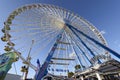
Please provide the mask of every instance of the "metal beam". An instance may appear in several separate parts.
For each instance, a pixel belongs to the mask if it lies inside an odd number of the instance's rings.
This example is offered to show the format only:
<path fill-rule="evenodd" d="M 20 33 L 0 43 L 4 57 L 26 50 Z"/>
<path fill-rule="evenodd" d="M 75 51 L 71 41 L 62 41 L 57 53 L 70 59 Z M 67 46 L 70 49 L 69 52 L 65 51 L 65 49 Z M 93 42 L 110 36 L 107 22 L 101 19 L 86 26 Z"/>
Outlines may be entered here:
<path fill-rule="evenodd" d="M 64 48 L 55 48 L 58 50 L 67 50 Z"/>
<path fill-rule="evenodd" d="M 120 59 L 120 54 L 111 49 L 103 44 L 92 38 L 86 34 L 74 27 L 68 24 L 66 24 L 68 27 L 75 30 L 81 34 L 85 37 L 90 40 L 104 49 L 111 53 L 115 56 Z"/>
<path fill-rule="evenodd" d="M 39 71 L 37 75 L 36 80 L 40 80 L 48 73 L 47 68 L 49 64 L 54 53 L 58 45 L 58 43 L 56 42 L 60 41 L 61 37 L 62 39 L 62 34 L 64 31 L 65 26 L 61 31 L 62 32 L 58 35 L 55 43 L 51 49 L 46 59 L 45 60 L 44 64 L 42 66 Z"/>
<path fill-rule="evenodd" d="M 74 29 L 74 27 L 68 24 L 66 24 L 69 28 L 76 35 L 81 42 L 88 50 L 93 55 L 93 58 L 95 55 L 92 50 L 85 44 L 85 42 L 80 38 L 79 35 L 75 32 L 76 31 L 76 28 Z M 100 60 L 98 60 L 99 63 L 101 63 L 101 61 Z M 78 32 L 79 30 L 77 31 Z M 75 31 L 74 30 L 75 30 Z"/>
<path fill-rule="evenodd" d="M 63 44 L 70 45 L 70 43 L 61 41 L 58 41 L 59 44 Z"/>
<path fill-rule="evenodd" d="M 74 60 L 76 59 L 68 58 L 57 58 L 53 57 L 52 59 L 57 60 Z"/>
<path fill-rule="evenodd" d="M 54 62 L 48 64 L 59 65 L 70 65 L 67 63 L 52 63 Z"/>

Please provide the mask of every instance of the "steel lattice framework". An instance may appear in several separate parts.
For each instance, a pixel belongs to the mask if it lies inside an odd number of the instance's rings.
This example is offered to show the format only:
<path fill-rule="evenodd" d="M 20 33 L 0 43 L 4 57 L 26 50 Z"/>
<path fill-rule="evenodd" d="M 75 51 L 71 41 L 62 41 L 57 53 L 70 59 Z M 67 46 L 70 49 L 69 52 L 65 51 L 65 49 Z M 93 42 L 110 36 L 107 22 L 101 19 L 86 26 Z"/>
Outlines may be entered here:
<path fill-rule="evenodd" d="M 1 30 L 4 32 L 4 36 L 1 39 L 6 42 L 7 42 L 7 50 L 8 48 L 11 50 L 15 51 L 18 56 L 22 59 L 24 63 L 28 64 L 29 66 L 35 70 L 37 69 L 34 65 L 35 60 L 39 58 L 43 63 L 41 64 L 44 64 L 44 62 L 48 62 L 47 64 L 51 64 L 52 70 L 54 67 L 52 64 L 60 65 L 62 60 L 68 60 L 63 62 L 67 63 L 65 65 L 71 63 L 71 65 L 76 65 L 75 63 L 80 64 L 82 70 L 85 68 L 89 67 L 95 63 L 98 62 L 98 63 L 102 63 L 107 60 L 103 57 L 108 55 L 108 51 L 114 53 L 119 56 L 120 55 L 105 46 L 107 46 L 107 44 L 101 33 L 97 30 L 95 26 L 94 26 L 89 22 L 80 16 L 70 11 L 57 6 L 45 4 L 34 4 L 30 5 L 27 5 L 19 8 L 12 12 L 7 19 L 4 24 L 4 28 Z M 28 52 L 31 45 L 32 44 L 31 52 L 30 53 Z M 31 62 L 30 60 L 29 62 L 29 58 L 32 58 Z M 73 62 L 69 60 L 74 60 L 74 62 Z M 62 36 L 60 37 L 58 39 L 58 36 Z M 49 56 L 52 54 L 51 58 Z M 50 58 L 48 59 L 44 60 L 46 59 L 44 58 Z M 28 56 L 29 53 L 29 57 Z"/>

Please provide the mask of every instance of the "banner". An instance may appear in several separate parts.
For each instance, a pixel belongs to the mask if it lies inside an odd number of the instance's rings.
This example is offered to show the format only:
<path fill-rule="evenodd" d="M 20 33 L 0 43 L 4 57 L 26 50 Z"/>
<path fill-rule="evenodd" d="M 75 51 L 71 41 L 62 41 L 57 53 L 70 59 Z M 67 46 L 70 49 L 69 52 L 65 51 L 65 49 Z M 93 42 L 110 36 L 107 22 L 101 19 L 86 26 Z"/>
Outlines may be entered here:
<path fill-rule="evenodd" d="M 0 56 L 0 80 L 4 80 L 5 77 L 8 71 L 10 70 L 12 63 L 16 61 L 17 57 L 16 53 L 12 52 L 7 52 L 9 53 L 5 53 L 1 55 Z"/>

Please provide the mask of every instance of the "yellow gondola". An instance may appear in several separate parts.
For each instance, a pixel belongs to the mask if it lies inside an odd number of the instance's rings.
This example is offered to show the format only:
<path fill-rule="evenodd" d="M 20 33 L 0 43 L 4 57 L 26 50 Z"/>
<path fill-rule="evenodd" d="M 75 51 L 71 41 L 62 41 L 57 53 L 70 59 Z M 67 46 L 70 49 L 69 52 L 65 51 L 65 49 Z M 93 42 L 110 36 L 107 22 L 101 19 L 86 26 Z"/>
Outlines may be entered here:
<path fill-rule="evenodd" d="M 10 29 L 9 25 L 5 25 L 4 27 L 6 30 L 10 30 Z M 9 21 L 9 23 L 10 23 L 10 22 Z"/>
<path fill-rule="evenodd" d="M 26 10 L 28 8 L 25 6 L 24 5 L 23 10 Z"/>
<path fill-rule="evenodd" d="M 21 68 L 21 72 L 26 72 L 28 69 L 27 70 L 26 66 L 22 66 Z"/>
<path fill-rule="evenodd" d="M 7 51 L 11 51 L 13 49 L 11 47 L 7 46 L 6 45 L 4 50 Z"/>
<path fill-rule="evenodd" d="M 4 34 L 5 33 L 5 29 L 4 28 L 1 30 Z"/>
<path fill-rule="evenodd" d="M 25 72 L 25 66 L 22 66 L 21 68 L 21 72 Z"/>
<path fill-rule="evenodd" d="M 5 33 L 4 36 L 6 37 L 7 35 L 7 38 L 11 38 L 11 35 L 7 33 Z"/>
<path fill-rule="evenodd" d="M 11 46 L 15 46 L 15 44 L 11 42 L 8 42 L 7 45 Z"/>
<path fill-rule="evenodd" d="M 22 11 L 22 9 L 20 7 L 18 10 L 18 13 L 21 13 Z"/>
<path fill-rule="evenodd" d="M 18 15 L 18 13 L 19 12 L 15 11 L 13 13 L 14 16 Z"/>
<path fill-rule="evenodd" d="M 12 61 L 15 62 L 19 60 L 19 57 L 17 57 L 17 58 Z"/>
<path fill-rule="evenodd" d="M 10 39 L 11 37 L 11 35 L 9 34 L 4 34 L 3 38 L 2 36 L 1 39 L 2 41 L 7 42 L 9 37 Z M 7 37 L 6 38 L 6 36 L 7 36 Z"/>
<path fill-rule="evenodd" d="M 5 37 L 7 36 L 5 36 L 1 37 L 1 39 L 2 41 L 7 42 L 9 40 Z"/>
<path fill-rule="evenodd" d="M 16 17 L 14 15 L 10 15 L 9 17 L 10 19 L 14 19 Z"/>

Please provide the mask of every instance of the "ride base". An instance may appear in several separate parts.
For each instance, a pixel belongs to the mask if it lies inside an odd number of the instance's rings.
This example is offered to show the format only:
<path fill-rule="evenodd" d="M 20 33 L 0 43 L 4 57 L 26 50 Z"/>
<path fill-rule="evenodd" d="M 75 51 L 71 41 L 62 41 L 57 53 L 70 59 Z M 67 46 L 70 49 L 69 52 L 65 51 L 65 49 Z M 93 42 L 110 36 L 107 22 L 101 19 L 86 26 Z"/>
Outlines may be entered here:
<path fill-rule="evenodd" d="M 101 64 L 98 64 L 90 68 L 86 69 L 83 71 L 77 71 L 73 77 L 79 80 L 84 80 L 84 79 L 88 80 L 86 79 L 90 80 L 88 79 L 93 80 L 120 80 L 120 62 L 114 59 L 112 59 L 110 60 L 105 62 Z"/>

